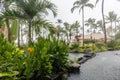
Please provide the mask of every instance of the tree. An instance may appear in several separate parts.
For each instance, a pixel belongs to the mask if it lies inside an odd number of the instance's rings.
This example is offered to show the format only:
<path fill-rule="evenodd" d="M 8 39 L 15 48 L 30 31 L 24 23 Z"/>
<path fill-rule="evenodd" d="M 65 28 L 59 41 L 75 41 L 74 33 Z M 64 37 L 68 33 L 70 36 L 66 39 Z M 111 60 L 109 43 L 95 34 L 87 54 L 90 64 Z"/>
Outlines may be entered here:
<path fill-rule="evenodd" d="M 61 26 L 62 20 L 60 19 L 58 19 L 57 22 L 58 23 L 57 28 L 57 36 L 58 40 L 60 36 L 60 31 L 62 30 Z"/>
<path fill-rule="evenodd" d="M 63 23 L 63 24 L 65 27 L 64 32 L 67 38 L 67 42 L 69 43 L 69 39 L 68 36 L 69 38 L 69 33 L 68 32 L 70 24 L 69 24 L 66 22 Z"/>
<path fill-rule="evenodd" d="M 91 32 L 93 33 L 97 32 L 95 30 L 97 27 L 96 23 L 96 19 L 92 18 L 89 18 L 86 22 L 85 24 L 88 26 L 90 26 Z M 93 30 L 92 31 L 92 29 L 93 29 Z"/>
<path fill-rule="evenodd" d="M 98 20 L 96 24 L 99 29 L 99 31 L 102 31 L 104 33 L 102 25 L 102 20 Z"/>
<path fill-rule="evenodd" d="M 111 24 L 111 28 L 114 26 L 112 25 L 116 18 L 116 14 L 112 11 L 108 13 L 108 16 L 106 16 L 107 23 L 110 23 Z"/>
<path fill-rule="evenodd" d="M 104 12 L 104 0 L 102 0 L 101 11 L 102 9 L 102 25 L 104 33 L 104 41 L 106 44 L 107 40 L 106 29 L 105 21 Z M 99 1 L 100 0 L 96 0 L 96 5 Z"/>
<path fill-rule="evenodd" d="M 76 34 L 77 36 L 79 33 L 80 23 L 77 21 L 76 21 L 71 25 L 74 26 Z"/>
<path fill-rule="evenodd" d="M 115 35 L 115 39 L 116 39 L 120 40 L 120 32 L 119 32 Z"/>
<path fill-rule="evenodd" d="M 14 1 L 14 0 L 1 0 L 0 2 L 1 2 L 3 6 L 2 11 L 2 12 L 10 8 L 8 7 L 12 4 L 11 3 L 15 2 Z M 11 42 L 12 41 L 10 29 L 10 23 L 9 18 L 5 18 L 4 17 L 7 28 L 8 34 L 8 41 Z"/>
<path fill-rule="evenodd" d="M 45 25 L 50 26 L 52 26 L 51 24 L 49 25 L 49 23 L 47 23 L 47 21 L 43 19 L 43 16 L 49 15 L 48 14 L 49 9 L 51 12 L 52 10 L 53 15 L 55 16 L 57 15 L 56 10 L 56 6 L 54 4 L 47 0 L 39 0 L 41 1 L 37 0 L 15 0 L 14 8 L 12 9 L 6 10 L 6 16 L 11 16 L 16 18 L 25 20 L 27 24 L 26 24 L 28 27 L 28 39 L 30 43 L 32 40 L 32 35 L 31 37 L 32 31 L 32 30 L 36 30 L 38 33 L 40 30 L 41 26 L 44 27 L 45 27 Z"/>
<path fill-rule="evenodd" d="M 116 34 L 117 32 L 117 27 L 116 23 L 119 22 L 119 17 L 117 16 L 118 15 L 113 12 L 115 11 L 110 11 L 108 14 L 108 16 L 106 16 L 106 20 L 109 21 L 107 22 L 111 24 L 110 28 L 113 30 L 110 30 Z M 113 27 L 113 22 L 115 25 Z"/>
<path fill-rule="evenodd" d="M 83 47 L 84 45 L 84 7 L 94 8 L 93 7 L 95 6 L 93 4 L 89 3 L 89 0 L 78 0 L 73 3 L 73 8 L 72 6 L 71 13 L 72 11 L 72 14 L 75 9 L 79 9 L 79 14 L 81 11 L 82 9 L 82 21 L 83 33 Z"/>

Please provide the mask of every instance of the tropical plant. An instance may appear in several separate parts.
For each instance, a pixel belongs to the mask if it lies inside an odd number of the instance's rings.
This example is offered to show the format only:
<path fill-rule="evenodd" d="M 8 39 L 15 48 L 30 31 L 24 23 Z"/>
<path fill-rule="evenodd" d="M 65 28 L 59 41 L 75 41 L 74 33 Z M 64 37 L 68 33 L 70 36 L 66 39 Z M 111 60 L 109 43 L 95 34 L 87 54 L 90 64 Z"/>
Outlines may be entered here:
<path fill-rule="evenodd" d="M 98 20 L 96 24 L 99 29 L 99 31 L 105 32 L 103 30 L 102 24 L 102 20 Z"/>
<path fill-rule="evenodd" d="M 108 13 L 108 16 L 106 16 L 107 23 L 110 23 L 112 28 L 114 26 L 112 25 L 116 18 L 116 14 L 112 11 Z"/>
<path fill-rule="evenodd" d="M 43 40 L 46 40 L 42 38 L 39 38 L 37 43 L 34 43 L 27 47 L 25 51 L 26 51 L 26 56 L 25 54 L 26 58 L 25 56 L 26 60 L 25 61 L 25 66 L 24 75 L 22 75 L 26 77 L 25 78 L 33 80 L 31 79 L 39 79 L 43 80 L 49 78 L 52 71 L 52 66 L 50 60 L 50 54 L 47 54 L 48 48 L 48 42 Z"/>
<path fill-rule="evenodd" d="M 108 49 L 107 45 L 103 43 L 97 43 L 96 45 L 98 49 L 98 51 L 107 51 Z"/>
<path fill-rule="evenodd" d="M 120 32 L 118 32 L 115 36 L 115 40 L 120 40 Z"/>
<path fill-rule="evenodd" d="M 9 79 L 10 80 L 15 79 L 19 79 L 19 77 L 18 77 L 22 71 L 23 64 L 24 60 L 23 51 L 18 48 L 12 44 L 11 44 L 1 36 L 0 37 L 0 42 L 1 40 L 0 47 L 0 79 L 4 80 Z"/>
<path fill-rule="evenodd" d="M 87 26 L 90 26 L 90 29 L 89 30 L 91 30 L 90 32 L 91 32 L 91 37 L 93 33 L 96 33 L 96 29 L 97 29 L 97 24 L 96 24 L 96 20 L 94 18 L 90 18 L 86 21 L 86 24 Z M 91 38 L 92 38 L 92 37 Z"/>
<path fill-rule="evenodd" d="M 107 42 L 107 38 L 106 29 L 105 21 L 104 12 L 104 0 L 102 0 L 101 11 L 102 9 L 102 24 L 104 35 L 104 42 L 106 43 Z M 100 0 L 96 0 L 96 5 L 99 1 Z"/>
<path fill-rule="evenodd" d="M 81 27 L 79 22 L 77 21 L 76 21 L 72 24 L 70 25 L 73 26 L 74 29 L 72 29 L 76 31 L 75 32 L 76 34 L 74 35 L 78 35 L 79 33 L 79 28 Z"/>
<path fill-rule="evenodd" d="M 63 24 L 65 28 L 64 31 L 65 34 L 67 38 L 67 43 L 69 43 L 69 30 L 68 32 L 70 24 L 66 22 L 63 23 Z"/>
<path fill-rule="evenodd" d="M 78 0 L 74 2 L 73 7 L 71 10 L 72 14 L 74 10 L 79 8 L 79 13 L 80 13 L 82 9 L 82 21 L 83 33 L 83 47 L 84 45 L 84 8 L 87 7 L 93 8 L 95 6 L 93 4 L 89 3 L 89 0 Z"/>
<path fill-rule="evenodd" d="M 31 41 L 32 37 L 32 28 L 36 30 L 36 26 L 38 31 L 42 25 L 44 27 L 46 23 L 48 24 L 42 17 L 43 15 L 47 15 L 48 14 L 48 10 L 51 10 L 52 11 L 54 16 L 56 16 L 56 6 L 54 4 L 47 0 L 39 0 L 41 1 L 36 0 L 32 1 L 34 0 L 15 0 L 15 5 L 13 5 L 14 7 L 13 9 L 9 9 L 7 10 L 3 13 L 4 15 L 4 17 L 12 17 L 25 20 L 27 23 L 26 25 L 28 26 L 28 35 L 30 43 L 32 40 Z M 39 25 L 39 27 L 34 24 L 34 28 L 33 26 L 33 23 L 38 23 Z"/>
<path fill-rule="evenodd" d="M 49 46 L 48 50 L 49 49 L 47 53 L 51 55 L 50 59 L 53 67 L 53 71 L 57 73 L 63 71 L 64 71 L 67 66 L 66 67 L 67 64 L 68 56 L 67 52 L 68 54 L 68 49 L 67 44 L 63 41 L 58 40 L 54 38 L 52 39 L 54 40 L 51 40 L 49 45 L 48 48 Z"/>
<path fill-rule="evenodd" d="M 107 45 L 109 49 L 113 49 L 114 50 L 117 44 L 117 41 L 113 40 L 111 40 L 111 41 L 107 43 Z"/>
<path fill-rule="evenodd" d="M 2 5 L 3 7 L 2 6 L 1 12 L 3 12 L 8 9 L 9 9 L 9 8 L 14 1 L 15 0 L 1 0 Z M 6 18 L 0 18 L 3 20 L 5 20 L 3 21 L 7 24 L 6 25 L 8 32 L 8 41 L 11 42 L 12 40 L 10 29 L 10 23 L 9 19 L 11 18 L 8 17 Z"/>
<path fill-rule="evenodd" d="M 117 14 L 116 14 L 112 11 L 108 13 L 108 16 L 106 16 L 107 23 L 110 23 L 110 28 L 107 29 L 112 30 L 110 32 L 112 36 L 114 32 L 113 22 L 115 22 L 116 25 L 115 19 L 116 21 Z"/>

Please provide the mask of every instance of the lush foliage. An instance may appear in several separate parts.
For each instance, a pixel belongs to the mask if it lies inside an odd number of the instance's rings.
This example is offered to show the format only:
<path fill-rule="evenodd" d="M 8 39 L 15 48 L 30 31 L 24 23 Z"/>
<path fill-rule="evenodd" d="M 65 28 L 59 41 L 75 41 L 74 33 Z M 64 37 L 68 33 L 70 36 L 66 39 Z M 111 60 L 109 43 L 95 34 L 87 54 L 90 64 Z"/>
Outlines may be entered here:
<path fill-rule="evenodd" d="M 64 70 L 67 64 L 67 63 L 68 58 L 67 60 L 68 56 L 67 52 L 68 54 L 68 49 L 67 44 L 63 41 L 56 40 L 54 37 L 52 41 L 51 39 L 49 44 L 47 44 L 49 48 L 47 49 L 49 49 L 47 53 L 52 55 L 50 56 L 52 57 L 50 57 L 53 68 L 54 73 L 55 72 L 59 72 Z"/>
<path fill-rule="evenodd" d="M 57 73 L 66 69 L 68 59 L 67 49 L 68 51 L 67 44 L 66 46 L 65 42 L 56 40 L 55 38 L 53 39 L 47 39 L 40 37 L 37 42 L 31 44 L 25 47 L 24 46 L 24 51 L 18 48 L 11 44 L 6 40 L 2 37 L 0 35 L 0 42 L 1 40 L 0 47 L 0 79 L 3 80 L 9 79 L 10 80 L 21 80 L 26 79 L 31 80 L 35 79 L 37 80 L 39 79 L 44 80 L 48 79 L 51 75 L 53 73 Z"/>
<path fill-rule="evenodd" d="M 70 48 L 70 52 L 85 52 L 83 51 L 87 50 L 94 52 L 105 51 L 108 49 L 107 45 L 106 45 L 103 43 L 98 43 L 94 42 L 96 43 L 91 43 L 91 41 L 89 40 L 85 40 L 85 46 L 83 48 L 82 44 L 78 43 L 75 43 L 71 44 Z"/>
<path fill-rule="evenodd" d="M 6 40 L 2 38 L 4 37 L 0 36 L 0 42 L 1 40 L 0 45 L 0 79 L 4 80 L 9 79 L 10 80 L 17 79 L 17 74 L 18 76 L 20 72 L 21 73 L 22 70 L 20 69 L 22 68 L 21 65 L 23 65 L 23 61 L 24 63 L 23 58 L 23 51 L 13 45 L 7 42 L 9 41 Z"/>
<path fill-rule="evenodd" d="M 98 51 L 106 51 L 108 48 L 106 44 L 102 43 L 97 43 L 96 45 L 98 49 Z"/>
<path fill-rule="evenodd" d="M 108 48 L 113 49 L 120 49 L 120 41 L 117 41 L 113 40 L 107 43 Z"/>

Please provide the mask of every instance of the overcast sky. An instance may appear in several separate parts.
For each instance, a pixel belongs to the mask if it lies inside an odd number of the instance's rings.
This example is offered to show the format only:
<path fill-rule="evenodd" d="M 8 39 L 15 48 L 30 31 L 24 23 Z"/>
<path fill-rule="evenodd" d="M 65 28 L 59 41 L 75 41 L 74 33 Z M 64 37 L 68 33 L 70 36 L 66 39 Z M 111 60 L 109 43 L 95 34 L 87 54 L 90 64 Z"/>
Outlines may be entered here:
<path fill-rule="evenodd" d="M 58 16 L 55 18 L 54 19 L 52 15 L 48 16 L 48 19 L 53 22 L 55 22 L 57 18 L 58 19 L 62 19 L 64 23 L 66 20 L 66 22 L 71 23 L 75 22 L 77 20 L 81 22 L 81 14 L 79 14 L 78 10 L 74 10 L 76 11 L 74 13 L 70 13 L 72 12 L 70 11 L 73 5 L 74 1 L 77 1 L 75 0 L 51 0 L 51 2 L 52 2 L 57 6 L 58 12 L 57 10 Z M 108 14 L 109 11 L 113 11 L 117 14 L 118 14 L 119 17 L 120 15 L 120 2 L 119 2 L 116 0 L 105 0 L 105 5 L 104 12 L 105 10 L 105 15 L 109 15 Z M 96 7 L 97 8 L 92 9 L 88 8 L 85 8 L 85 20 L 91 17 L 92 18 L 101 19 L 101 2 L 99 2 Z M 90 0 L 91 3 L 95 4 L 95 1 L 97 0 Z M 99 0 L 101 1 L 103 0 Z"/>

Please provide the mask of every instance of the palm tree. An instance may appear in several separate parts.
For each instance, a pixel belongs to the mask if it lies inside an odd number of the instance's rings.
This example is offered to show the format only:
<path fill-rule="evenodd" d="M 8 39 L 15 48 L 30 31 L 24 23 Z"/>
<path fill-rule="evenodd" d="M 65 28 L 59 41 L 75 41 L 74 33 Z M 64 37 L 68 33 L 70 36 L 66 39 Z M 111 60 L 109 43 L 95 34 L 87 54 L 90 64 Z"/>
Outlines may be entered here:
<path fill-rule="evenodd" d="M 117 23 L 119 24 L 120 18 L 120 17 L 118 17 L 117 13 L 116 15 L 115 13 L 114 18 L 115 30 L 115 36 L 117 33 L 117 26 L 118 28 Z M 115 37 L 115 39 L 116 39 L 116 38 Z"/>
<path fill-rule="evenodd" d="M 97 27 L 95 21 L 97 20 L 93 18 L 89 18 L 86 22 L 85 24 L 88 26 L 90 26 L 91 32 L 94 33 L 95 33 L 95 30 Z M 93 28 L 94 30 L 92 30 Z"/>
<path fill-rule="evenodd" d="M 96 24 L 99 29 L 99 31 L 105 32 L 103 30 L 102 24 L 102 20 L 98 20 Z"/>
<path fill-rule="evenodd" d="M 63 23 L 63 24 L 65 27 L 64 31 L 66 32 L 64 32 L 67 38 L 67 43 L 69 43 L 69 30 L 70 24 L 66 22 Z"/>
<path fill-rule="evenodd" d="M 32 30 L 34 30 L 34 28 L 39 32 L 42 25 L 42 27 L 44 26 L 45 28 L 46 23 L 48 27 L 48 23 L 41 17 L 48 15 L 48 10 L 52 11 L 54 16 L 56 16 L 57 12 L 56 14 L 56 6 L 54 4 L 47 0 L 39 0 L 41 1 L 37 0 L 15 0 L 15 2 L 14 9 L 7 10 L 6 12 L 6 16 L 10 16 L 25 20 L 28 26 L 28 39 L 30 43 L 32 38 L 32 37 L 31 33 L 32 35 Z"/>
<path fill-rule="evenodd" d="M 107 38 L 106 31 L 105 19 L 104 14 L 104 0 L 102 0 L 101 11 L 102 9 L 102 22 L 103 24 L 102 25 L 104 33 L 104 38 L 105 36 L 104 40 L 105 44 L 107 42 Z M 99 1 L 100 0 L 96 0 L 96 5 Z"/>
<path fill-rule="evenodd" d="M 60 34 L 62 30 L 61 26 L 59 25 L 56 27 L 57 31 L 57 35 L 58 41 L 60 38 Z"/>
<path fill-rule="evenodd" d="M 116 14 L 112 11 L 108 13 L 108 17 L 107 15 L 106 18 L 107 22 L 111 24 L 111 28 L 112 27 L 114 26 L 112 25 L 114 21 L 116 18 Z"/>
<path fill-rule="evenodd" d="M 88 7 L 93 8 L 95 6 L 93 4 L 89 3 L 89 0 L 79 0 L 75 1 L 71 10 L 72 14 L 75 9 L 79 9 L 79 13 L 80 13 L 82 9 L 82 21 L 83 33 L 83 47 L 84 45 L 84 7 Z"/>
<path fill-rule="evenodd" d="M 74 26 L 76 33 L 77 36 L 79 33 L 79 31 L 80 25 L 78 21 L 76 21 L 71 25 Z"/>
<path fill-rule="evenodd" d="M 72 39 L 72 35 L 74 35 L 73 32 L 74 34 L 74 30 L 76 34 L 75 35 L 77 34 L 78 36 L 79 31 L 78 33 L 80 25 L 78 21 L 76 21 L 72 24 L 70 24 L 66 22 L 65 21 L 63 25 L 65 26 L 64 32 L 65 31 L 66 31 L 67 41 L 70 41 L 70 43 Z"/>
<path fill-rule="evenodd" d="M 87 26 L 90 26 L 90 30 L 89 31 L 91 32 L 91 40 L 92 40 L 92 34 L 96 32 L 95 30 L 97 27 L 95 22 L 96 19 L 93 18 L 90 18 L 86 21 L 86 24 Z M 91 31 L 90 30 L 91 30 Z"/>
<path fill-rule="evenodd" d="M 2 12 L 8 9 L 9 9 L 9 7 L 11 4 L 11 2 L 12 4 L 14 0 L 2 0 L 0 1 L 3 6 Z M 8 35 L 8 41 L 11 42 L 12 41 L 10 29 L 10 23 L 9 18 L 5 18 L 5 22 L 7 27 Z"/>
<path fill-rule="evenodd" d="M 116 15 L 118 14 L 116 14 L 112 11 L 108 13 L 108 17 L 107 15 L 106 18 L 109 24 L 110 22 L 111 24 L 110 29 L 111 27 L 113 33 L 114 31 L 116 35 L 117 30 L 116 26 L 117 27 L 116 23 L 119 22 L 119 17 Z M 113 21 L 115 25 L 113 28 Z"/>
<path fill-rule="evenodd" d="M 56 23 L 58 23 L 57 30 L 57 36 L 58 40 L 60 36 L 60 32 L 62 28 L 61 27 L 62 20 L 60 19 L 58 19 Z"/>

